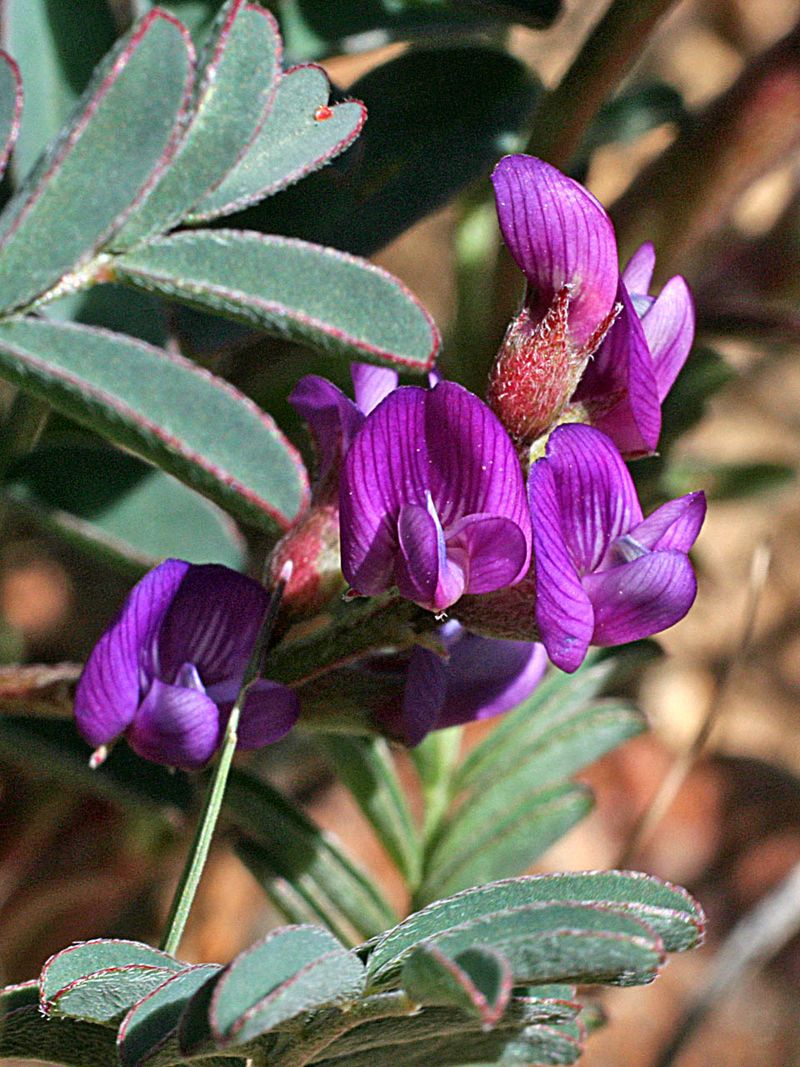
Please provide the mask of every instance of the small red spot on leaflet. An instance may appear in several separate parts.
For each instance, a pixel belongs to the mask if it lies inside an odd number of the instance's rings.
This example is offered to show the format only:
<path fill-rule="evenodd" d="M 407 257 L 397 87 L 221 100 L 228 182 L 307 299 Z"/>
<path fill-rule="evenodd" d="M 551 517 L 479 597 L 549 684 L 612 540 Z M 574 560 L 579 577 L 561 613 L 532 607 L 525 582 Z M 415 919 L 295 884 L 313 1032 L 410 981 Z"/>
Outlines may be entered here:
<path fill-rule="evenodd" d="M 314 117 L 316 121 L 324 121 L 333 117 L 333 111 L 328 105 L 322 105 L 315 110 Z"/>

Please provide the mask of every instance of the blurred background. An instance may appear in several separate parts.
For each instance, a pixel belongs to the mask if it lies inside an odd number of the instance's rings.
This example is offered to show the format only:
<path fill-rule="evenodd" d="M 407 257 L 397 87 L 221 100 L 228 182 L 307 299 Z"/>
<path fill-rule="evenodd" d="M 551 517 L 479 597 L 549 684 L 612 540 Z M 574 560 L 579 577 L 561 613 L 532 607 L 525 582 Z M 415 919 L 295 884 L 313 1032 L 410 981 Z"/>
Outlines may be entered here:
<path fill-rule="evenodd" d="M 615 217 L 624 251 L 651 236 L 659 254 L 659 279 L 682 272 L 697 291 L 701 353 L 687 370 L 703 368 L 703 416 L 669 448 L 669 466 L 646 460 L 639 473 L 641 484 L 676 493 L 703 486 L 713 502 L 694 555 L 701 585 L 696 606 L 684 621 L 657 640 L 667 655 L 651 659 L 634 685 L 653 729 L 595 765 L 585 776 L 597 794 L 596 811 L 542 858 L 538 870 L 601 868 L 621 861 L 688 887 L 702 902 L 710 918 L 708 943 L 701 951 L 674 959 L 656 985 L 603 997 L 609 1023 L 589 1041 L 585 1067 L 655 1067 L 714 971 L 721 947 L 735 925 L 800 863 L 800 313 L 800 0 L 683 0 L 672 5 L 621 91 L 638 94 L 639 107 L 607 116 L 617 135 L 583 143 L 580 174 Z M 123 806 L 59 772 L 56 792 L 46 746 L 9 729 L 0 733 L 0 914 L 4 981 L 30 978 L 48 955 L 71 940 L 104 934 L 157 938 L 185 846 L 188 818 L 178 805 L 153 818 L 149 807 Z M 48 720 L 63 716 L 75 670 L 130 584 L 131 574 L 52 533 L 22 505 L 12 508 L 0 554 L 0 659 L 44 666 L 27 672 L 0 668 L 0 709 Z M 800 1064 L 800 936 L 800 894 L 781 905 L 788 922 L 768 961 L 725 992 L 674 1062 L 686 1067 Z M 470 219 L 492 254 L 496 244 L 485 179 L 380 250 L 375 259 L 404 280 L 431 309 L 446 338 L 445 364 L 470 376 L 480 383 L 492 338 L 472 344 L 458 307 L 476 278 L 462 267 Z M 183 944 L 186 958 L 227 960 L 278 919 L 222 835 Z M 390 864 L 309 740 L 299 737 L 265 757 L 272 780 L 302 801 L 321 826 L 334 830 L 403 904 Z M 512 29 L 509 49 L 551 87 L 557 84 L 606 4 L 565 0 L 563 15 L 549 30 Z M 334 83 L 344 90 L 407 47 L 396 43 L 323 61 Z M 659 822 L 636 842 L 637 827 L 677 760 L 687 774 Z M 520 295 L 517 276 L 499 270 L 497 336 Z M 691 375 L 675 403 L 685 411 L 698 395 Z M 228 347 L 224 366 L 236 377 L 239 349 Z M 693 747 L 704 730 L 709 741 L 694 760 Z"/>

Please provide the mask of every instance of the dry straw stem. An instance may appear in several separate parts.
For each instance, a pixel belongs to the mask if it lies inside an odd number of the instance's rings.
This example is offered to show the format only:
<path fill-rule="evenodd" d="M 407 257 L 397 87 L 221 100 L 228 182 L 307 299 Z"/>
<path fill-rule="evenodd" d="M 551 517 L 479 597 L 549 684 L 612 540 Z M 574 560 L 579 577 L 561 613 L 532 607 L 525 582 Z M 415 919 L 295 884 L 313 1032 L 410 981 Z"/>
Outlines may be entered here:
<path fill-rule="evenodd" d="M 640 852 L 647 846 L 665 815 L 671 807 L 688 775 L 703 752 L 724 707 L 724 696 L 738 665 L 746 655 L 753 641 L 757 611 L 767 579 L 771 555 L 771 547 L 763 542 L 757 545 L 752 557 L 748 585 L 748 594 L 743 616 L 741 636 L 735 650 L 728 658 L 705 716 L 691 744 L 675 761 L 663 781 L 649 807 L 636 824 L 629 840 L 615 866 L 624 869 L 630 867 Z"/>

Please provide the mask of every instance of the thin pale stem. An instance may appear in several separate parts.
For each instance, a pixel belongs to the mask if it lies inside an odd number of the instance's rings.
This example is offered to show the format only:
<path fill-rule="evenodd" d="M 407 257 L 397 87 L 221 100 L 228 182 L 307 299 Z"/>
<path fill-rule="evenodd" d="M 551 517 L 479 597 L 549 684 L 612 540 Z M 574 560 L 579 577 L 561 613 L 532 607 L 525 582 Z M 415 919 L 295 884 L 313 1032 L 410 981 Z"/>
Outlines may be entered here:
<path fill-rule="evenodd" d="M 275 622 L 282 595 L 290 575 L 289 564 L 272 593 L 270 603 L 253 648 L 239 692 L 228 719 L 219 756 L 213 772 L 194 839 L 174 896 L 161 949 L 167 953 L 175 954 L 180 943 L 205 865 L 223 801 L 231 764 L 237 744 L 238 721 L 249 689 L 261 675 L 265 655 Z"/>
<path fill-rule="evenodd" d="M 747 602 L 744 611 L 741 635 L 735 651 L 728 659 L 712 700 L 695 736 L 689 746 L 675 761 L 662 782 L 652 802 L 635 826 L 628 843 L 615 866 L 622 868 L 629 867 L 640 852 L 651 840 L 655 831 L 672 805 L 690 772 L 704 751 L 724 706 L 724 695 L 737 666 L 748 651 L 752 643 L 757 612 L 768 574 L 771 550 L 765 542 L 757 546 L 752 558 Z"/>

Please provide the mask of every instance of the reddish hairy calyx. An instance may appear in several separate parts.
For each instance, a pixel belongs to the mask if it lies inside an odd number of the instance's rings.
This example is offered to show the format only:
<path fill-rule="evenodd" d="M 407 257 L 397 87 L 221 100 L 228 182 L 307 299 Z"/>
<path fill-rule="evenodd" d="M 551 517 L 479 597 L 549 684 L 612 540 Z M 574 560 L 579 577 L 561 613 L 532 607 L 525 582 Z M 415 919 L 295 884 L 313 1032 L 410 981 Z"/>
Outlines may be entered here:
<path fill-rule="evenodd" d="M 528 305 L 511 321 L 490 374 L 487 393 L 488 403 L 505 427 L 518 449 L 524 450 L 553 426 L 572 395 L 589 360 L 607 334 L 619 311 L 618 305 L 599 324 L 584 344 L 577 346 L 571 341 L 569 327 L 570 285 L 565 285 L 557 293 L 543 318 L 533 322 Z"/>

